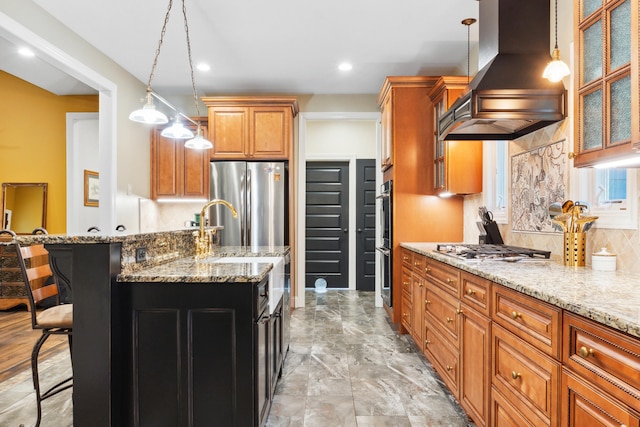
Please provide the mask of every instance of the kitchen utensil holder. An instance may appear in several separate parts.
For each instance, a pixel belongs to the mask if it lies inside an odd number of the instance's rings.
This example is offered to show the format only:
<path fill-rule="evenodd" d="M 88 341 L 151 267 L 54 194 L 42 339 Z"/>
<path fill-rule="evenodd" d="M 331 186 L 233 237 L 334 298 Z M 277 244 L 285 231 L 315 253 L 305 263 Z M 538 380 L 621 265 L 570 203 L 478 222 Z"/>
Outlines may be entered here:
<path fill-rule="evenodd" d="M 586 233 L 582 232 L 574 233 L 568 233 L 564 233 L 564 265 L 569 266 L 585 266 L 586 252 Z"/>

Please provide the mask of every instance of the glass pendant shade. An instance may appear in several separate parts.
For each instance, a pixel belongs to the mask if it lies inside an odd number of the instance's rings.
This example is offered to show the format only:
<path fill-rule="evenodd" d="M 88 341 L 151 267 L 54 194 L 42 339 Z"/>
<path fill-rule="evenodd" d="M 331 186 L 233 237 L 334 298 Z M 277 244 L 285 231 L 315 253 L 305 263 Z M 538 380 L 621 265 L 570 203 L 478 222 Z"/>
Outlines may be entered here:
<path fill-rule="evenodd" d="M 543 78 L 545 78 L 552 82 L 557 82 L 563 79 L 564 77 L 570 74 L 569 66 L 560 59 L 559 49 L 555 48 L 552 54 L 552 61 L 548 63 L 545 69 L 543 74 Z"/>
<path fill-rule="evenodd" d="M 177 116 L 175 120 L 171 126 L 164 129 L 160 134 L 164 137 L 176 139 L 184 139 L 193 138 L 194 136 L 192 131 L 184 127 L 182 123 L 180 122 Z"/>
<path fill-rule="evenodd" d="M 213 144 L 202 136 L 201 128 L 198 126 L 195 137 L 185 142 L 185 147 L 192 149 L 203 149 L 201 150 L 212 148 Z"/>
<path fill-rule="evenodd" d="M 147 95 L 147 102 L 142 109 L 135 110 L 129 115 L 129 119 L 136 122 L 148 124 L 164 124 L 168 123 L 168 119 L 166 115 L 156 109 L 154 104 L 150 92 Z"/>

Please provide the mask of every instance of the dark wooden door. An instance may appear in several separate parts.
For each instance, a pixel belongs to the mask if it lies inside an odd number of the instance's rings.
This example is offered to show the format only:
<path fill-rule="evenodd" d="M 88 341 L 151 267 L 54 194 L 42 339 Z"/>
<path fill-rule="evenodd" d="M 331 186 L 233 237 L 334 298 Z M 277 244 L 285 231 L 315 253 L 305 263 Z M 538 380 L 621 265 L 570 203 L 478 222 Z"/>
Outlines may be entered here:
<path fill-rule="evenodd" d="M 349 267 L 348 262 L 349 239 L 348 235 L 349 213 L 349 162 L 307 162 L 306 179 L 306 273 L 305 287 L 314 287 L 316 279 L 323 278 L 327 281 L 327 288 L 348 288 Z"/>
<path fill-rule="evenodd" d="M 375 159 L 362 159 L 356 161 L 356 229 L 356 289 L 366 291 L 375 291 L 375 231 L 376 171 Z"/>

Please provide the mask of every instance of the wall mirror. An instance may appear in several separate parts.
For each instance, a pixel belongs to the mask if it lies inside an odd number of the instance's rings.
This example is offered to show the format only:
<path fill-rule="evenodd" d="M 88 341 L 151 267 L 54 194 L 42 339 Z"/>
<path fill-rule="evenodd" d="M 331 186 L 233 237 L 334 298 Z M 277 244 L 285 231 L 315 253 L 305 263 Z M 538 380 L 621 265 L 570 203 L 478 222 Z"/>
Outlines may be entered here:
<path fill-rule="evenodd" d="M 13 230 L 16 234 L 30 234 L 37 228 L 46 228 L 47 188 L 47 183 L 2 183 L 2 228 Z"/>

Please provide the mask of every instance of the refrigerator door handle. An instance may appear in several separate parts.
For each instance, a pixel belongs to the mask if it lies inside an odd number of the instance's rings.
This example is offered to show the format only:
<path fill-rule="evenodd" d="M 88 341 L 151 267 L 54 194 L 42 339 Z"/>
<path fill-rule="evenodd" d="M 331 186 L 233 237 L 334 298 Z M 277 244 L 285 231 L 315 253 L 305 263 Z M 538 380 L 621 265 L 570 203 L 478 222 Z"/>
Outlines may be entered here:
<path fill-rule="evenodd" d="M 246 202 L 245 231 L 246 240 L 245 242 L 245 246 L 251 246 L 251 229 L 252 193 L 252 172 L 250 168 L 247 168 L 246 183 Z"/>

